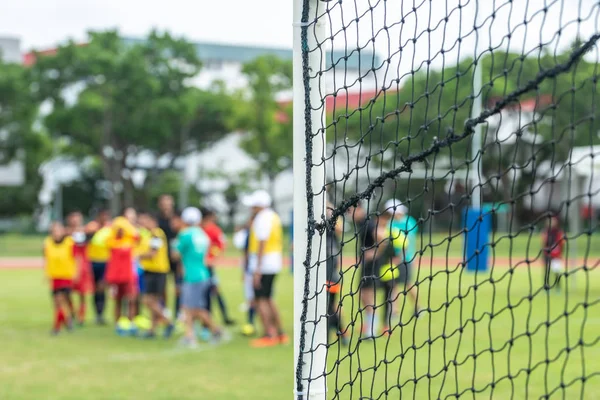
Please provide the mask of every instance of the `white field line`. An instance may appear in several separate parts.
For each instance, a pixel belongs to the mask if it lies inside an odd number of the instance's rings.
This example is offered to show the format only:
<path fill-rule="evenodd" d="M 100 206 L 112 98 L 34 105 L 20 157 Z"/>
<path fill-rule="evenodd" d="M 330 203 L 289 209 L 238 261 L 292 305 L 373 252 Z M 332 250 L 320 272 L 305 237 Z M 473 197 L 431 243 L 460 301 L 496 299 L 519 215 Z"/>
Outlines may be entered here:
<path fill-rule="evenodd" d="M 196 349 L 189 349 L 178 347 L 157 352 L 135 353 L 123 353 L 111 354 L 107 357 L 101 358 L 74 358 L 62 361 L 58 359 L 39 359 L 14 365 L 0 365 L 0 374 L 7 373 L 25 373 L 29 372 L 36 367 L 46 364 L 51 364 L 53 368 L 66 369 L 76 369 L 90 365 L 117 363 L 125 363 L 145 361 L 153 361 L 162 359 L 175 357 L 187 354 L 193 354 L 203 352 L 217 348 L 219 346 L 203 345 Z"/>

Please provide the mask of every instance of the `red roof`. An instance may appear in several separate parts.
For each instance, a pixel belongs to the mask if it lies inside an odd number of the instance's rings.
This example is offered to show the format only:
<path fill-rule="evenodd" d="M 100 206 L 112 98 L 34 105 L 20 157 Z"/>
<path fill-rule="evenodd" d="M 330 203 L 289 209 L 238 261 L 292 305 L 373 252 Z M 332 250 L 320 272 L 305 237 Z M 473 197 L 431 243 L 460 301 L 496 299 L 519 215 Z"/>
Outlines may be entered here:
<path fill-rule="evenodd" d="M 382 95 L 381 91 L 375 90 L 368 90 L 364 91 L 349 92 L 343 91 L 338 92 L 336 96 L 330 95 L 326 96 L 326 106 L 327 112 L 344 111 L 351 111 L 357 109 L 362 106 L 365 106 L 379 94 Z"/>
<path fill-rule="evenodd" d="M 23 64 L 26 66 L 31 66 L 35 64 L 37 59 L 37 55 L 44 56 L 52 56 L 57 54 L 59 48 L 54 48 L 50 49 L 36 51 L 32 51 L 23 55 Z M 87 43 L 81 43 L 76 45 L 82 47 L 87 45 Z"/>
<path fill-rule="evenodd" d="M 336 111 L 341 112 L 351 112 L 361 107 L 367 106 L 369 102 L 379 95 L 379 96 L 383 97 L 383 93 L 379 90 L 370 89 L 372 90 L 358 91 L 353 91 L 349 92 L 343 91 L 338 92 L 336 96 L 329 94 L 326 97 L 326 109 L 328 113 L 332 113 Z M 281 114 L 276 116 L 278 122 L 286 122 L 286 120 Z M 289 100 L 279 102 L 280 105 L 287 105 L 292 102 Z M 387 93 L 392 93 L 392 90 L 388 90 Z"/>

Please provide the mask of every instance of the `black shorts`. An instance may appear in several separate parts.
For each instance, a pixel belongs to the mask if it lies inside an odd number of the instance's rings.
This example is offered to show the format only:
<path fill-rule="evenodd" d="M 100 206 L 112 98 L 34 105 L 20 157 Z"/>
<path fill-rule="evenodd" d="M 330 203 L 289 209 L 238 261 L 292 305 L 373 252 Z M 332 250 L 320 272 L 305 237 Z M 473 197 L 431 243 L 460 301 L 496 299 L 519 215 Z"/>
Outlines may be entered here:
<path fill-rule="evenodd" d="M 92 270 L 95 285 L 104 280 L 104 276 L 106 271 L 106 265 L 108 265 L 104 262 L 91 262 Z"/>
<path fill-rule="evenodd" d="M 360 266 L 361 274 L 360 284 L 360 288 L 369 289 L 367 288 L 376 289 L 380 285 L 379 276 L 379 267 L 375 263 L 371 262 L 362 262 Z"/>
<path fill-rule="evenodd" d="M 166 280 L 167 274 L 154 272 L 144 271 L 143 277 L 144 281 L 144 293 L 151 295 L 158 295 L 163 296 L 166 285 Z"/>
<path fill-rule="evenodd" d="M 275 274 L 262 274 L 261 277 L 260 286 L 258 289 L 254 287 L 254 295 L 256 299 L 270 299 L 273 294 L 273 286 L 274 280 L 276 276 Z"/>

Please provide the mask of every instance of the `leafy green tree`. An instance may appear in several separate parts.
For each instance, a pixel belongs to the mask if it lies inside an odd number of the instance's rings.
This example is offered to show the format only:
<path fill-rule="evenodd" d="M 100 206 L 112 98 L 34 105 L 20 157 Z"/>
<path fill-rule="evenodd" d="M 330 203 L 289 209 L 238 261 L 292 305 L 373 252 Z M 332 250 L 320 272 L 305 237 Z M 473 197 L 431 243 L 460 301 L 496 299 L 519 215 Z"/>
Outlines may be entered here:
<path fill-rule="evenodd" d="M 463 135 L 465 122 L 470 118 L 473 104 L 473 59 L 464 59 L 456 65 L 439 70 L 422 71 L 405 77 L 399 82 L 399 90 L 385 91 L 361 110 L 337 110 L 330 116 L 329 126 L 341 126 L 346 133 L 346 145 L 352 148 L 362 147 L 365 161 L 371 166 L 387 170 L 399 167 L 403 159 L 420 154 L 436 141 Z M 520 113 L 517 101 L 509 105 L 517 110 L 515 116 L 518 120 L 518 139 L 513 143 L 499 143 L 488 124 L 481 126 L 485 137 L 483 165 L 486 176 L 498 175 L 504 184 L 496 200 L 507 200 L 513 185 L 511 170 L 516 167 L 520 169 L 531 163 L 534 154 L 538 164 L 544 160 L 565 161 L 572 146 L 599 144 L 600 114 L 597 98 L 598 65 L 584 60 L 580 60 L 568 71 L 546 79 L 534 89 L 520 96 L 519 100 L 538 100 L 535 114 L 529 121 Z M 484 109 L 493 107 L 496 102 L 535 79 L 541 73 L 569 61 L 571 50 L 581 47 L 581 42 L 576 42 L 561 55 L 535 54 L 525 55 L 498 51 L 480 57 L 483 85 L 481 93 Z M 466 169 L 473 156 L 471 152 L 471 138 L 467 137 L 433 153 L 438 161 L 444 156 L 451 160 L 453 169 Z M 528 143 L 520 135 L 526 133 L 536 136 L 535 144 Z M 522 186 L 516 181 L 516 190 Z M 426 161 L 434 162 L 431 155 Z"/>
<path fill-rule="evenodd" d="M 210 142 L 228 132 L 227 118 L 232 109 L 229 98 L 223 92 L 205 91 L 190 86 L 189 82 L 202 68 L 194 45 L 165 33 L 152 32 L 145 40 L 133 43 L 124 41 L 116 31 L 89 32 L 89 42 L 84 47 L 71 42 L 59 48 L 55 56 L 39 56 L 33 70 L 39 84 L 39 98 L 50 101 L 53 107 L 45 122 L 51 133 L 69 138 L 71 153 L 78 155 L 93 155 L 101 161 L 103 175 L 114 187 L 123 186 L 126 201 L 134 200 L 134 187 L 128 171 L 137 168 L 134 161 L 139 154 L 151 152 L 157 159 L 165 155 L 174 161 L 183 152 Z M 116 191 L 111 198 L 111 208 L 116 212 L 120 207 L 120 199 Z M 160 173 L 155 169 L 150 169 L 149 174 Z"/>
<path fill-rule="evenodd" d="M 3 62 L 0 57 L 0 165 L 12 161 L 16 157 L 25 164 L 25 183 L 18 187 L 3 187 L 0 199 L 0 216 L 11 217 L 22 214 L 32 214 L 38 203 L 38 193 L 43 183 L 39 171 L 40 165 L 47 160 L 51 152 L 51 144 L 47 136 L 41 131 L 34 129 L 35 121 L 39 106 L 32 94 L 32 87 L 30 71 L 21 65 Z"/>
<path fill-rule="evenodd" d="M 276 95 L 282 91 L 292 87 L 292 63 L 288 60 L 283 60 L 273 55 L 265 55 L 246 63 L 241 70 L 248 80 L 248 95 L 246 101 L 240 103 L 238 108 L 237 121 L 238 128 L 247 130 L 248 134 L 242 142 L 243 149 L 257 161 L 260 174 L 268 179 L 271 186 L 274 180 L 279 173 L 291 167 L 292 157 L 292 105 L 281 106 L 276 100 Z"/>
<path fill-rule="evenodd" d="M 17 187 L 3 187 L 0 199 L 0 217 L 13 217 L 19 215 L 31 215 L 35 210 L 38 204 L 38 194 L 43 184 L 43 180 L 40 174 L 40 166 L 52 156 L 52 143 L 49 137 L 42 133 L 31 132 L 19 138 L 19 145 L 23 152 L 23 160 L 25 168 L 25 180 L 24 184 Z"/>
<path fill-rule="evenodd" d="M 19 64 L 9 63 L 3 62 L 0 56 L 0 164 L 9 161 L 15 156 L 18 149 L 21 149 L 24 143 L 33 131 L 33 125 L 35 120 L 39 105 L 32 96 L 30 74 L 28 70 Z"/>

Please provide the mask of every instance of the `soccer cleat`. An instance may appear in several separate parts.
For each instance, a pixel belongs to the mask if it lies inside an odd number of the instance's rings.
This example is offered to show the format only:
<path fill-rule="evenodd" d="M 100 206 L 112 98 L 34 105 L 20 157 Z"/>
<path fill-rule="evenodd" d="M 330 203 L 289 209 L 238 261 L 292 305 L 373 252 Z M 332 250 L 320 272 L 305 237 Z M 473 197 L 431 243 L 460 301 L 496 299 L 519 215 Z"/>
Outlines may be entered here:
<path fill-rule="evenodd" d="M 60 330 L 58 329 L 52 329 L 50 333 L 50 336 L 58 336 L 60 332 Z"/>
<path fill-rule="evenodd" d="M 182 347 L 184 347 L 190 349 L 196 349 L 200 346 L 198 346 L 198 342 L 194 339 L 190 339 L 186 337 L 184 337 L 179 341 L 179 345 Z"/>
<path fill-rule="evenodd" d="M 167 325 L 164 330 L 163 337 L 166 339 L 170 338 L 172 336 L 174 329 L 175 331 L 175 326 L 172 322 L 171 324 Z"/>
<path fill-rule="evenodd" d="M 254 325 L 250 324 L 246 324 L 241 328 L 241 332 L 243 336 L 253 336 L 256 332 Z"/>
<path fill-rule="evenodd" d="M 231 319 L 227 318 L 229 319 L 225 319 L 224 324 L 227 326 L 232 326 L 236 324 L 235 320 Z"/>
<path fill-rule="evenodd" d="M 250 342 L 250 346 L 256 348 L 260 348 L 271 347 L 279 345 L 280 343 L 279 337 L 275 337 L 265 336 L 264 337 L 257 339 L 253 340 Z"/>
<path fill-rule="evenodd" d="M 96 324 L 100 326 L 105 326 L 107 323 L 105 319 L 101 316 L 98 316 L 96 319 Z"/>
<path fill-rule="evenodd" d="M 125 333 L 128 334 L 130 336 L 137 336 L 138 332 L 138 329 L 136 325 L 135 324 L 131 324 L 128 331 Z"/>
<path fill-rule="evenodd" d="M 278 335 L 278 339 L 280 344 L 285 345 L 289 343 L 289 339 L 288 335 L 283 332 Z"/>
<path fill-rule="evenodd" d="M 142 315 L 139 315 L 135 317 L 134 316 L 133 323 L 138 329 L 143 330 L 150 330 L 152 325 L 152 323 L 150 319 Z"/>
<path fill-rule="evenodd" d="M 216 345 L 222 343 L 228 342 L 231 340 L 231 336 L 228 331 L 222 330 L 218 332 L 214 334 L 213 333 L 211 340 L 210 339 L 211 344 Z"/>

